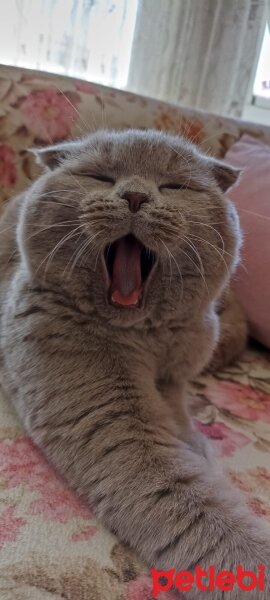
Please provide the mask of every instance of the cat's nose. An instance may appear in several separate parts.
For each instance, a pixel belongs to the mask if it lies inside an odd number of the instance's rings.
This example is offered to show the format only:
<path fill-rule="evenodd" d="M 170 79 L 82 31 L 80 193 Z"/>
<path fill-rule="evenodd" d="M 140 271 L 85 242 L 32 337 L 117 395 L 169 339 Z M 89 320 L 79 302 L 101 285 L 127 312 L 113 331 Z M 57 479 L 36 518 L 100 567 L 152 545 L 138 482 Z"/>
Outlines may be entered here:
<path fill-rule="evenodd" d="M 120 196 L 124 199 L 127 200 L 129 204 L 129 208 L 132 213 L 135 213 L 139 211 L 142 204 L 145 203 L 149 202 L 149 198 L 147 194 L 139 192 L 127 191 Z"/>

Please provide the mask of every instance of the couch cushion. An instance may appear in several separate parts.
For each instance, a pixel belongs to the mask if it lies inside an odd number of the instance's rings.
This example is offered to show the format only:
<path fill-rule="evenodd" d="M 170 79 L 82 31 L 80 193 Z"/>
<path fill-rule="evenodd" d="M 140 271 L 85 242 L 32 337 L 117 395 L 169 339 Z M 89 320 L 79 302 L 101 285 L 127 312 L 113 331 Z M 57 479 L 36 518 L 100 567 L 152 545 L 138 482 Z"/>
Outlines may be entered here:
<path fill-rule="evenodd" d="M 235 203 L 238 210 L 241 224 L 244 235 L 244 242 L 242 250 L 242 263 L 236 274 L 235 283 L 237 294 L 246 312 L 249 322 L 251 335 L 270 348 L 270 190 L 270 147 L 254 137 L 245 135 L 232 146 L 226 155 L 226 161 L 235 166 L 244 169 L 239 182 L 230 192 L 230 197 Z"/>

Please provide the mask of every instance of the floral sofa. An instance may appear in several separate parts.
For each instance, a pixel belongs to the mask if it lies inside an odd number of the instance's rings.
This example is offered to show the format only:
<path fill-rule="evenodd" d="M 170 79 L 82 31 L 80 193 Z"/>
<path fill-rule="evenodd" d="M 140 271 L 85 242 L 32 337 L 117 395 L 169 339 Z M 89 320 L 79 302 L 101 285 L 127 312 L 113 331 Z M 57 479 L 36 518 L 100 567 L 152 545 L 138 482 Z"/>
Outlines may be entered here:
<path fill-rule="evenodd" d="M 0 599 L 7 600 L 151 600 L 151 580 L 146 569 L 129 549 L 124 546 L 98 523 L 90 509 L 83 505 L 48 463 L 24 432 L 15 414 L 0 392 Z M 12 195 L 25 187 L 38 173 L 27 148 L 82 134 L 99 127 L 120 128 L 130 127 L 155 128 L 182 133 L 216 156 L 223 157 L 228 149 L 244 132 L 270 143 L 270 129 L 220 117 L 183 109 L 133 95 L 71 79 L 0 66 L 0 210 Z M 234 483 L 246 494 L 248 503 L 256 513 L 270 521 L 270 362 L 266 352 L 253 346 L 249 347 L 239 362 L 213 375 L 200 376 L 191 386 L 191 397 L 194 414 L 198 427 L 212 440 L 217 456 Z M 164 592 L 159 595 L 160 600 L 173 599 L 175 594 Z"/>

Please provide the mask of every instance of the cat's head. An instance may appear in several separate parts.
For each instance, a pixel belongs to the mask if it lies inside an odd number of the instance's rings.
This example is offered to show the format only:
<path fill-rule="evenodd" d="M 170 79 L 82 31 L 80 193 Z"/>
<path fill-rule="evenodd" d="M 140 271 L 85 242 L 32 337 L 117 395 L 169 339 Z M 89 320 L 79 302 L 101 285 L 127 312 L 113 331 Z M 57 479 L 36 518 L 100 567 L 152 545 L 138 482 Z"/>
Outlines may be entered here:
<path fill-rule="evenodd" d="M 155 131 L 128 130 L 123 132 L 100 131 L 87 137 L 36 151 L 37 158 L 46 168 L 45 172 L 28 191 L 19 230 L 20 244 L 33 278 L 42 283 L 64 288 L 77 301 L 95 308 L 101 316 L 119 324 L 128 325 L 146 318 L 161 318 L 180 308 L 184 319 L 215 298 L 228 278 L 238 259 L 240 240 L 238 219 L 234 207 L 223 194 L 237 179 L 238 171 L 203 154 L 193 145 L 182 138 Z"/>

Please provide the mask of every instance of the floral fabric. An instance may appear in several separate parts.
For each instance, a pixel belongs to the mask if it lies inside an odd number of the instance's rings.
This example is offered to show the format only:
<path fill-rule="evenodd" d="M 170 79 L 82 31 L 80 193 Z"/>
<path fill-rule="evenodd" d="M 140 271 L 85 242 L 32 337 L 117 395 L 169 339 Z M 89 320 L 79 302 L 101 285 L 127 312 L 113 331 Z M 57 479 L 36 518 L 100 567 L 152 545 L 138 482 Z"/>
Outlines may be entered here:
<path fill-rule="evenodd" d="M 147 571 L 134 554 L 98 523 L 90 508 L 85 506 L 55 472 L 24 432 L 13 409 L 0 394 L 0 599 L 6 600 L 151 600 L 151 580 Z M 183 133 L 200 144 L 214 155 L 222 157 L 233 142 L 246 132 L 270 143 L 270 130 L 226 119 L 185 110 L 128 94 L 69 79 L 0 67 L 0 201 L 5 201 L 28 184 L 38 172 L 26 148 L 53 142 L 102 126 L 117 128 L 132 126 L 141 127 L 152 127 Z M 249 348 L 238 363 L 216 374 L 200 376 L 191 386 L 191 403 L 197 427 L 211 439 L 218 460 L 238 488 L 242 490 L 251 508 L 260 516 L 270 519 L 270 358 L 260 350 Z M 176 600 L 173 593 L 162 593 L 159 600 Z"/>

